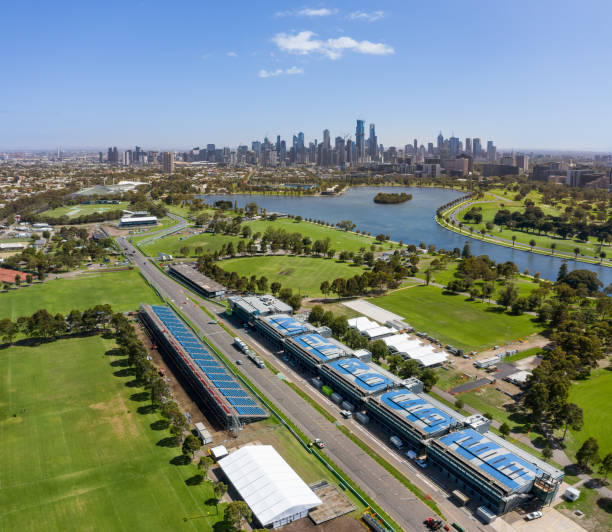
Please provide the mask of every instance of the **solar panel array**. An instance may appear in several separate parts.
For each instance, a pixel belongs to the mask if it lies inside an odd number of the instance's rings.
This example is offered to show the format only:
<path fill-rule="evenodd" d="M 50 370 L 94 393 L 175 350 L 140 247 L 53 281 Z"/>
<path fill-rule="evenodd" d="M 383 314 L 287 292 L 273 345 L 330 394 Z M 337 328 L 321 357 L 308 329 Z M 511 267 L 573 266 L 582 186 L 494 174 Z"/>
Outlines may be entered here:
<path fill-rule="evenodd" d="M 451 448 L 461 456 L 512 490 L 516 489 L 530 482 L 543 472 L 536 466 L 519 457 L 492 440 L 472 429 L 465 429 L 445 436 L 440 439 L 443 444 Z"/>
<path fill-rule="evenodd" d="M 324 362 L 333 359 L 338 358 L 345 355 L 345 351 L 341 349 L 341 348 L 318 334 L 306 334 L 294 338 L 294 342 L 307 352 L 315 356 Z"/>
<path fill-rule="evenodd" d="M 348 358 L 329 362 L 329 366 L 333 368 L 337 372 L 350 380 L 361 388 L 371 393 L 379 391 L 389 386 L 395 384 L 393 380 L 377 372 L 367 364 L 356 358 Z"/>
<path fill-rule="evenodd" d="M 303 323 L 288 315 L 282 314 L 275 315 L 267 316 L 261 319 L 280 334 L 284 336 L 292 336 L 303 333 L 311 329 L 307 324 Z"/>
<path fill-rule="evenodd" d="M 408 420 L 429 434 L 435 433 L 445 429 L 454 424 L 454 419 L 449 415 L 432 405 L 421 397 L 404 388 L 388 392 L 383 394 L 380 399 L 383 404 L 402 415 Z"/>
<path fill-rule="evenodd" d="M 151 307 L 155 314 L 167 329 L 176 339 L 198 367 L 207 377 L 225 398 L 234 408 L 239 415 L 246 416 L 265 416 L 266 412 L 255 402 L 220 362 L 217 358 L 213 356 L 205 349 L 200 341 L 193 333 L 171 309 L 165 306 L 156 305 Z"/>

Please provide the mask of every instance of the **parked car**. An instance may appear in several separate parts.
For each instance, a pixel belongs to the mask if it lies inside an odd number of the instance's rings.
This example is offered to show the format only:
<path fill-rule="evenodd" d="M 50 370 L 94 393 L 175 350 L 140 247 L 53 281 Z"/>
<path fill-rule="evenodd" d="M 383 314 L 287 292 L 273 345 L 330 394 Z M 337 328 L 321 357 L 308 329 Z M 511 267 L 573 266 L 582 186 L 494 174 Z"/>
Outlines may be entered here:
<path fill-rule="evenodd" d="M 526 515 L 526 520 L 531 521 L 542 517 L 543 515 L 541 511 L 534 511 L 536 512 L 532 512 Z"/>
<path fill-rule="evenodd" d="M 240 359 L 238 359 L 237 361 L 236 359 L 236 364 L 238 365 L 242 365 L 243 363 L 244 362 Z"/>

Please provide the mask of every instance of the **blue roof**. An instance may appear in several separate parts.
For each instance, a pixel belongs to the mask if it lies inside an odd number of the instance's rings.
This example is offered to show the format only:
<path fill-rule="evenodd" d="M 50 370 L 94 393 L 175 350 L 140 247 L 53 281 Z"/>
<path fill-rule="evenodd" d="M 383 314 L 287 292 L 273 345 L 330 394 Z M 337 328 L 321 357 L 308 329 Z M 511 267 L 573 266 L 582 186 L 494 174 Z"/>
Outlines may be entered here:
<path fill-rule="evenodd" d="M 155 305 L 151 308 L 167 329 L 181 345 L 185 352 L 190 356 L 192 360 L 235 409 L 241 415 L 265 415 L 265 411 L 256 404 L 232 375 L 229 374 L 225 367 L 217 358 L 207 351 L 200 340 L 170 308 L 162 305 Z M 239 405 L 246 410 L 241 411 L 234 405 Z"/>
<path fill-rule="evenodd" d="M 429 434 L 434 434 L 447 429 L 457 422 L 453 417 L 432 405 L 428 401 L 405 388 L 402 388 L 384 393 L 380 398 L 381 402 L 388 407 L 404 417 L 410 422 Z"/>
<path fill-rule="evenodd" d="M 338 373 L 369 393 L 374 393 L 394 384 L 394 381 L 381 373 L 377 372 L 369 365 L 356 358 L 348 358 L 329 362 L 328 366 L 332 368 Z"/>
<path fill-rule="evenodd" d="M 280 334 L 284 336 L 292 336 L 306 332 L 312 328 L 309 325 L 299 321 L 289 315 L 279 314 L 268 316 L 263 318 L 264 322 Z"/>
<path fill-rule="evenodd" d="M 293 341 L 304 350 L 324 362 L 337 358 L 345 354 L 343 350 L 333 343 L 318 334 L 306 334 L 293 338 Z"/>
<path fill-rule="evenodd" d="M 472 429 L 465 429 L 442 437 L 439 441 L 446 446 L 452 449 L 468 461 L 506 486 L 512 491 L 532 482 L 535 477 L 544 473 L 538 467 L 513 453 L 508 449 Z"/>

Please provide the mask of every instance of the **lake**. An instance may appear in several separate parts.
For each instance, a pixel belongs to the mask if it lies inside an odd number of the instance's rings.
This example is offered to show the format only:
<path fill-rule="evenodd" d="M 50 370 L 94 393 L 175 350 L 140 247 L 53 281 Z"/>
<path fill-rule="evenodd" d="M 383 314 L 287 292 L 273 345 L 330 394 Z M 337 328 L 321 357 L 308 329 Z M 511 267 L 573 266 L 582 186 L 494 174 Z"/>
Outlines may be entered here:
<path fill-rule="evenodd" d="M 532 274 L 538 271 L 543 278 L 555 280 L 563 259 L 503 247 L 458 235 L 439 226 L 435 221 L 435 213 L 438 207 L 466 194 L 457 190 L 411 187 L 352 187 L 341 196 L 281 196 L 256 194 L 248 195 L 209 195 L 199 196 L 208 204 L 221 199 L 236 202 L 239 207 L 254 202 L 269 213 L 273 212 L 291 214 L 336 223 L 342 220 L 350 220 L 355 223 L 358 229 L 376 235 L 381 233 L 390 235 L 392 240 L 417 245 L 421 242 L 445 249 L 462 248 L 467 241 L 474 255 L 487 255 L 497 262 L 513 261 L 522 272 L 528 270 Z M 595 272 L 605 286 L 612 283 L 612 268 L 574 261 L 567 260 L 569 269 L 587 269 Z M 391 205 L 373 203 L 373 196 L 380 192 L 406 192 L 413 195 L 413 200 L 404 203 Z"/>

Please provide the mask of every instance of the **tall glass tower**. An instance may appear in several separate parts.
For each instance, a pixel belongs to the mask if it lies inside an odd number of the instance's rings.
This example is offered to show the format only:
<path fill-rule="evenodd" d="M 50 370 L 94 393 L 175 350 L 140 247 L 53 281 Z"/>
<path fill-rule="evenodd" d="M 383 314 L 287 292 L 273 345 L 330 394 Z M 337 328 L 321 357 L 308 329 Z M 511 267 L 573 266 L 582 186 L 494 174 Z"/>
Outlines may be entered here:
<path fill-rule="evenodd" d="M 357 162 L 363 162 L 365 159 L 365 120 L 357 120 L 356 125 L 356 148 Z"/>

